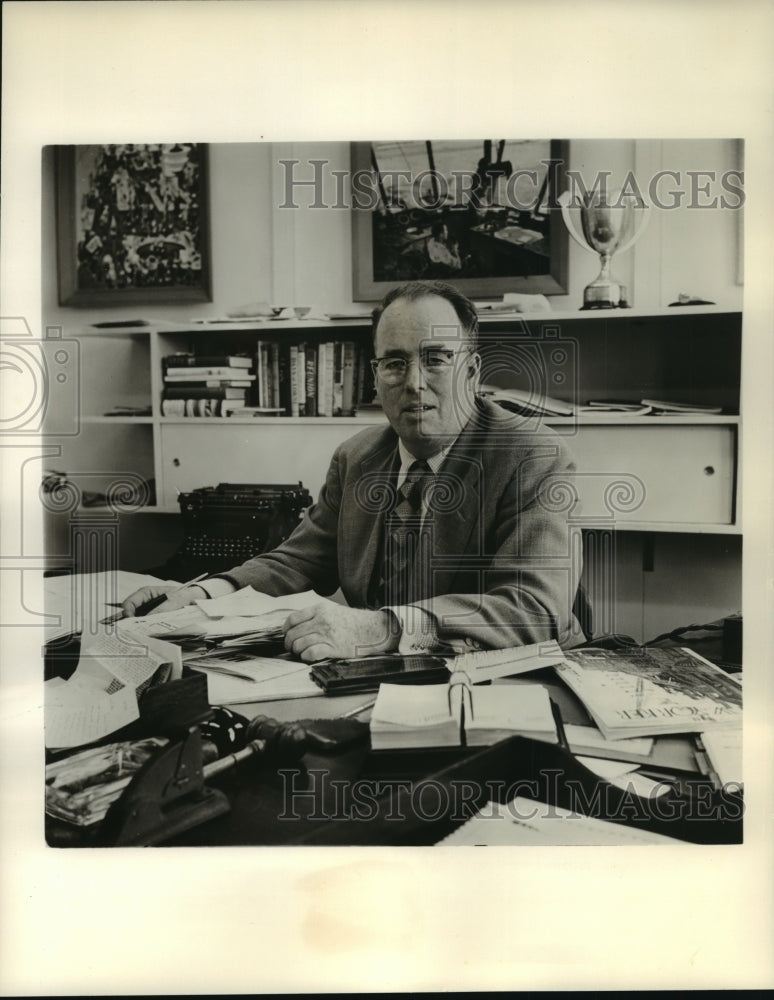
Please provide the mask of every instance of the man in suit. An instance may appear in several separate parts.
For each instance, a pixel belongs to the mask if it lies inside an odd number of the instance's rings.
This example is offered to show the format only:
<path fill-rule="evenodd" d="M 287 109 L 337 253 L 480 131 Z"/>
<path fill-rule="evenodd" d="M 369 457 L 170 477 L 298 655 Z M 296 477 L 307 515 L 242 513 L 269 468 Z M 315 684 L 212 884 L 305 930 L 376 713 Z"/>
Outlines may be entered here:
<path fill-rule="evenodd" d="M 474 306 L 452 286 L 441 282 L 413 282 L 391 291 L 374 314 L 375 381 L 389 426 L 367 427 L 336 449 L 318 499 L 289 538 L 278 547 L 222 574 L 174 594 L 159 610 L 172 610 L 206 596 L 217 596 L 248 585 L 273 596 L 312 590 L 327 596 L 340 588 L 349 606 L 324 601 L 290 614 L 285 624 L 286 648 L 305 661 L 397 651 L 507 647 L 553 638 L 566 647 L 583 640 L 570 610 L 581 570 L 565 514 L 550 502 L 551 489 L 571 478 L 574 466 L 562 442 L 543 427 L 539 434 L 524 432 L 524 420 L 477 396 L 481 360 L 476 352 L 478 322 Z M 123 602 L 127 616 L 160 591 L 146 587 Z"/>

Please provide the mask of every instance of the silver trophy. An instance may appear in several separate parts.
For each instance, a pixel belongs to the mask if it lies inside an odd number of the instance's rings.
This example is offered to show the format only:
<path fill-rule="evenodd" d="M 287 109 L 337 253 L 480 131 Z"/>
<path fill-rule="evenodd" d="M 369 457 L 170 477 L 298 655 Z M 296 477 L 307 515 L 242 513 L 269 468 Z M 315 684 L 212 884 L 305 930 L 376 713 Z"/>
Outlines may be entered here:
<path fill-rule="evenodd" d="M 579 234 L 570 214 L 572 200 L 569 192 L 565 192 L 557 198 L 568 231 L 580 246 L 589 251 L 599 253 L 601 268 L 598 277 L 585 288 L 583 309 L 629 308 L 626 286 L 613 278 L 611 274 L 611 262 L 613 255 L 627 251 L 644 232 L 649 216 L 647 208 L 641 213 L 639 225 L 635 222 L 634 197 L 622 197 L 616 192 L 605 193 L 595 190 L 585 196 L 580 211 L 583 236 Z"/>

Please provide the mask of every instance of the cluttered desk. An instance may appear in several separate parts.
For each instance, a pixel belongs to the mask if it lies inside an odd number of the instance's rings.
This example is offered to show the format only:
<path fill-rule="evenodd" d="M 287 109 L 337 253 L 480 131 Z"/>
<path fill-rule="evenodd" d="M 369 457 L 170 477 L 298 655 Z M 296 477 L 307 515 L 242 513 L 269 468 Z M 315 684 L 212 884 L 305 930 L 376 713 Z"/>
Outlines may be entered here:
<path fill-rule="evenodd" d="M 742 841 L 741 676 L 691 648 L 690 636 L 646 647 L 603 642 L 564 652 L 554 642 L 456 655 L 382 656 L 307 664 L 292 660 L 282 647 L 282 624 L 290 611 L 321 599 L 313 593 L 272 599 L 249 588 L 171 612 L 118 620 L 113 605 L 142 582 L 133 573 L 48 579 L 49 606 L 60 611 L 45 651 L 46 837 L 51 846 L 342 844 L 481 844 L 732 843 Z"/>

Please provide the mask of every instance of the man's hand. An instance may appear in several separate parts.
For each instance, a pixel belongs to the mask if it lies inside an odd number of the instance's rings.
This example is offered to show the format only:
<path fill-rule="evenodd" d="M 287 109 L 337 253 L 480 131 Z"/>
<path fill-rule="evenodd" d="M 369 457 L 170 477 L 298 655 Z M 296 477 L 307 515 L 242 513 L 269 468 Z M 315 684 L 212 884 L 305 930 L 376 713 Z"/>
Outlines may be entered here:
<path fill-rule="evenodd" d="M 171 595 L 155 609 L 151 610 L 149 614 L 174 611 L 200 600 L 207 596 L 202 588 L 192 585 L 179 590 L 176 586 L 150 585 L 136 591 L 123 601 L 122 606 L 124 617 L 134 617 L 142 607 L 155 598 L 165 594 Z"/>
<path fill-rule="evenodd" d="M 285 647 L 301 660 L 309 663 L 328 658 L 349 658 L 393 651 L 398 648 L 400 630 L 393 615 L 386 611 L 359 610 L 327 603 L 321 603 L 291 613 L 285 623 Z"/>

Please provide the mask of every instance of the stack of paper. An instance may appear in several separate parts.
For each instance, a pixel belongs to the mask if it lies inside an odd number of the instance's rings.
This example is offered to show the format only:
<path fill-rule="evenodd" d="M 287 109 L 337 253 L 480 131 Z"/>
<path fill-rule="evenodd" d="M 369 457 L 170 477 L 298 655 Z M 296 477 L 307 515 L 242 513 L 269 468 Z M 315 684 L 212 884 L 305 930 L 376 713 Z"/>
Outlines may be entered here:
<path fill-rule="evenodd" d="M 370 725 L 372 750 L 400 748 L 436 747 L 459 746 L 461 741 L 460 720 L 460 691 L 453 698 L 447 685 L 401 685 L 381 684 L 373 710 Z"/>
<path fill-rule="evenodd" d="M 83 633 L 79 665 L 69 679 L 53 678 L 45 683 L 45 743 L 47 748 L 68 748 L 80 746 L 101 739 L 139 718 L 138 695 L 153 682 L 162 682 L 180 677 L 182 673 L 181 651 L 178 647 L 146 636 L 139 645 L 111 630 L 104 629 L 95 634 Z"/>
<path fill-rule="evenodd" d="M 468 746 L 487 746 L 516 734 L 556 742 L 557 735 L 547 691 L 539 683 L 518 688 L 478 687 L 470 689 L 472 713 L 466 712 L 464 723 L 465 741 Z M 507 689 L 509 697 L 502 695 Z"/>
<path fill-rule="evenodd" d="M 398 685 L 382 684 L 371 717 L 371 745 L 374 750 L 424 747 L 473 746 L 486 746 L 513 735 L 549 738 L 551 733 L 556 741 L 556 732 L 547 691 L 540 685 L 525 685 L 517 687 L 472 687 L 456 681 L 453 673 L 449 685 Z"/>
<path fill-rule="evenodd" d="M 186 666 L 205 674 L 207 678 L 208 698 L 211 705 L 228 705 L 321 696 L 325 693 L 311 678 L 309 665 L 280 658 L 260 657 L 233 648 L 225 651 L 217 650 L 203 655 L 186 658 Z"/>

